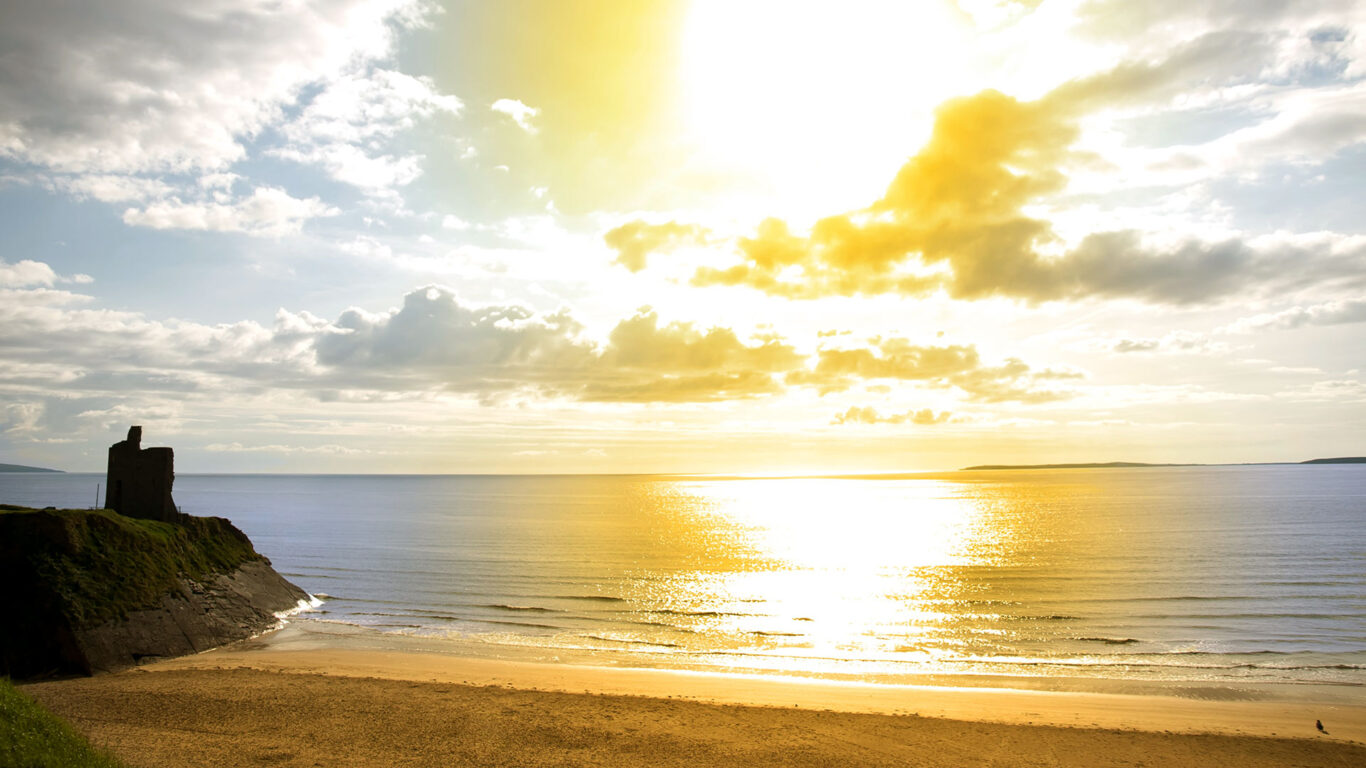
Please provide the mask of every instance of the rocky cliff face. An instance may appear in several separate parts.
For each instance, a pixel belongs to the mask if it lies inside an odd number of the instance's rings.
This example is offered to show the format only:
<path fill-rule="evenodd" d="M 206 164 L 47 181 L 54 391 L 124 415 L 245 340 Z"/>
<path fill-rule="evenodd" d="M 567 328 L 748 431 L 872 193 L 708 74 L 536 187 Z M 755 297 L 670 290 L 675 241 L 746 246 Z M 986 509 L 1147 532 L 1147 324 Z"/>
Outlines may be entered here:
<path fill-rule="evenodd" d="M 130 519 L 108 510 L 34 510 L 0 506 L 0 614 L 7 626 L 0 634 L 0 673 L 18 677 L 66 673 L 90 674 L 129 666 L 149 657 L 169 657 L 201 651 L 267 630 L 277 623 L 276 613 L 297 607 L 308 595 L 275 572 L 242 532 L 223 519 L 183 516 L 175 522 Z"/>
<path fill-rule="evenodd" d="M 297 607 L 299 601 L 308 599 L 308 595 L 274 571 L 265 560 L 243 563 L 231 573 L 217 575 L 203 581 L 180 578 L 174 588 L 162 596 L 157 607 L 131 612 L 124 618 L 74 632 L 74 644 L 80 650 L 82 671 L 89 673 L 113 670 L 133 665 L 146 658 L 179 656 L 206 650 L 260 633 L 278 623 L 274 613 Z"/>

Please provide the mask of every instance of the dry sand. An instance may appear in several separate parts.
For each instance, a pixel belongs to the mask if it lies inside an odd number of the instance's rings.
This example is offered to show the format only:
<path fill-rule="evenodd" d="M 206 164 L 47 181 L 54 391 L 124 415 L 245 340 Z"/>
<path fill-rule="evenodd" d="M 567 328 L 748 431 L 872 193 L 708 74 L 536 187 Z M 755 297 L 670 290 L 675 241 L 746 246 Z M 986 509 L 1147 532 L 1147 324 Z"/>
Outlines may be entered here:
<path fill-rule="evenodd" d="M 1289 701 L 1202 701 L 1160 696 L 874 685 L 467 659 L 440 654 L 339 649 L 282 650 L 265 647 L 232 648 L 159 663 L 116 675 L 26 685 L 25 690 L 134 766 L 474 766 L 583 765 L 622 766 L 850 765 L 999 766 L 1366 766 L 1366 706 Z M 1314 731 L 1314 719 L 1323 719 L 1329 735 Z"/>

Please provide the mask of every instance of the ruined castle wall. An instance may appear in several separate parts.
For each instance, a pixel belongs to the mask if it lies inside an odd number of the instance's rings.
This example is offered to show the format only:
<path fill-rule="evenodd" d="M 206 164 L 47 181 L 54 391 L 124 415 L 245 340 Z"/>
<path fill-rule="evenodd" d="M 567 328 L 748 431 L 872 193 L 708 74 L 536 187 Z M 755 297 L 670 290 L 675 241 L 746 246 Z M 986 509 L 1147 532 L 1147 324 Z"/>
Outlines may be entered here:
<path fill-rule="evenodd" d="M 109 450 L 105 507 L 129 516 L 170 522 L 175 520 L 179 514 L 174 503 L 171 491 L 174 479 L 174 462 L 173 449 L 166 447 L 141 449 L 141 426 L 130 427 L 127 439 L 111 446 Z"/>

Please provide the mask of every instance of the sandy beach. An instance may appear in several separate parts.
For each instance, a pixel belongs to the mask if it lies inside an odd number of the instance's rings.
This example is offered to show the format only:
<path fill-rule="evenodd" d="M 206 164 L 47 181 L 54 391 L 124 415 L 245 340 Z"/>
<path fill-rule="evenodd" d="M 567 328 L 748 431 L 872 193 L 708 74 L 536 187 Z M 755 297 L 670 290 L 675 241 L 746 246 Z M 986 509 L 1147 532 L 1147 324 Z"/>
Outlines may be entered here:
<path fill-rule="evenodd" d="M 345 649 L 284 650 L 260 642 L 157 663 L 114 675 L 31 684 L 25 690 L 134 766 L 503 765 L 887 765 L 1118 766 L 1141 765 L 1345 766 L 1366 764 L 1366 706 L 1305 700 L 1209 701 L 1163 696 L 842 683 L 782 678 L 510 662 L 427 653 Z M 1315 719 L 1324 720 L 1327 736 L 1314 730 Z"/>

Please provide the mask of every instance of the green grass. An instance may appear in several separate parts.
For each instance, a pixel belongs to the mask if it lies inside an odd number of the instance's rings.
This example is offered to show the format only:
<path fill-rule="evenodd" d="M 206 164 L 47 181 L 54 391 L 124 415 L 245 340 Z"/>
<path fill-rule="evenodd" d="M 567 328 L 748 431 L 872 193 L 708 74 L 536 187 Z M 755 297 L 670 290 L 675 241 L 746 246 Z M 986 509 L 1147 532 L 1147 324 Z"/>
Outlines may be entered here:
<path fill-rule="evenodd" d="M 23 599 L 32 605 L 35 600 L 49 610 L 59 611 L 75 630 L 126 617 L 129 612 L 156 606 L 163 595 L 175 587 L 180 576 L 200 580 L 218 573 L 229 572 L 245 562 L 261 559 L 246 536 L 224 519 L 185 516 L 177 524 L 132 518 L 107 510 L 37 510 L 0 505 L 0 573 L 12 580 L 10 585 L 32 589 Z"/>
<path fill-rule="evenodd" d="M 7 678 L 0 678 L 0 768 L 122 768 L 123 764 L 106 752 L 95 748 L 68 724 L 46 710 L 42 706 L 15 688 Z"/>

